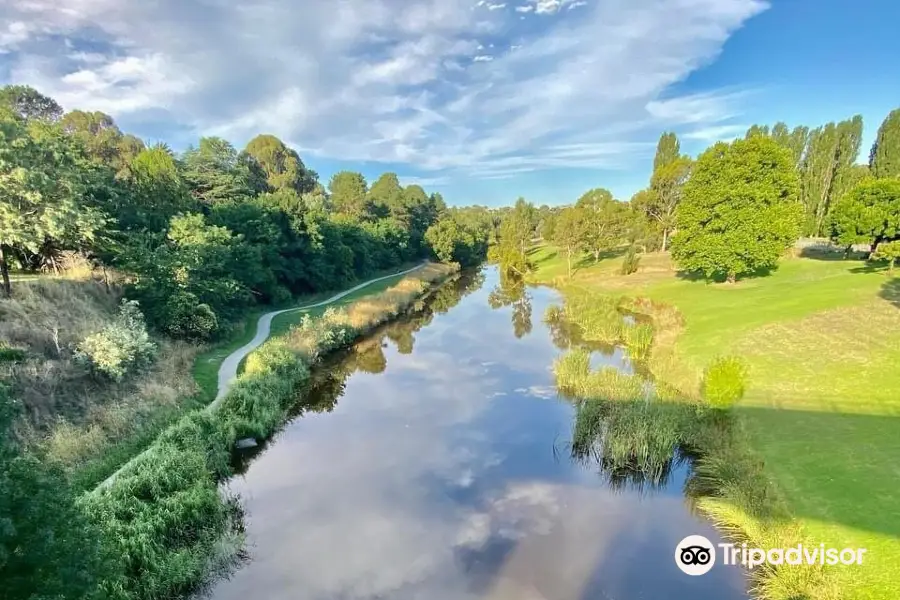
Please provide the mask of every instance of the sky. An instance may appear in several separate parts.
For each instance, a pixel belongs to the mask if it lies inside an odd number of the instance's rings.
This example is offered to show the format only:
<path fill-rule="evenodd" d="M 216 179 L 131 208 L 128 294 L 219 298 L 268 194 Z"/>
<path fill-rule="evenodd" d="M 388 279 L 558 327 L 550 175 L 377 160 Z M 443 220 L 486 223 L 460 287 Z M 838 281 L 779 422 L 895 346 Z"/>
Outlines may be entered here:
<path fill-rule="evenodd" d="M 715 141 L 733 139 L 755 123 L 819 124 L 862 113 L 865 125 L 862 162 L 884 116 L 900 104 L 895 27 L 900 20 L 900 2 L 893 0 L 373 0 L 0 0 L 0 83 L 27 84 L 56 99 L 65 109 L 99 110 L 112 115 L 123 130 L 181 151 L 204 135 L 223 136 L 239 148 L 258 133 L 274 133 L 294 148 L 325 183 L 337 170 L 359 170 L 372 182 L 381 172 L 395 171 L 404 184 L 418 183 L 454 204 L 508 205 L 518 197 L 552 205 L 570 203 L 591 187 L 606 187 L 623 200 L 646 185 L 660 132 L 676 131 L 685 152 L 695 155 Z"/>

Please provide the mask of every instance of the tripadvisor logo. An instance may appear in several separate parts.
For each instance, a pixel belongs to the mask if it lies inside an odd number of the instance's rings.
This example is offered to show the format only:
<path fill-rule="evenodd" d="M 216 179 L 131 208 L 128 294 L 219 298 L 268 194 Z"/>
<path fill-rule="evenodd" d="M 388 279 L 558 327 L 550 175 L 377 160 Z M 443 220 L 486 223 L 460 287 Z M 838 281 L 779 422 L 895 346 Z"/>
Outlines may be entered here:
<path fill-rule="evenodd" d="M 826 548 L 823 543 L 816 547 L 809 547 L 802 544 L 789 548 L 772 548 L 768 550 L 750 547 L 745 543 L 739 546 L 729 543 L 719 543 L 718 547 L 722 565 L 741 565 L 751 570 L 762 565 L 790 565 L 813 564 L 833 566 L 838 564 L 849 565 L 861 565 L 867 549 L 862 548 L 846 548 L 842 549 Z M 717 549 L 706 537 L 698 535 L 691 535 L 680 541 L 675 550 L 675 563 L 684 573 L 694 576 L 705 574 L 716 564 Z"/>

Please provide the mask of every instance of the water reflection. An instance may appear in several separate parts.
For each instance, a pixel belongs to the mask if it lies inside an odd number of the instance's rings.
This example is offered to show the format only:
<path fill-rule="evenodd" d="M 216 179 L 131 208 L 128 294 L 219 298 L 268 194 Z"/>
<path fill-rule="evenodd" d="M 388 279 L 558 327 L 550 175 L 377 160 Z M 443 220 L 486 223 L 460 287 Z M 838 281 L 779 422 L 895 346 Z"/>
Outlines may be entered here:
<path fill-rule="evenodd" d="M 531 299 L 524 281 L 519 275 L 505 271 L 500 271 L 499 282 L 489 295 L 488 301 L 492 309 L 496 309 L 512 305 L 512 321 L 515 338 L 521 338 L 532 331 L 532 308 Z"/>
<path fill-rule="evenodd" d="M 661 492 L 649 496 L 597 476 L 598 464 L 563 459 L 554 449 L 571 442 L 575 406 L 557 398 L 548 367 L 559 353 L 545 324 L 534 322 L 531 336 L 509 327 L 516 301 L 492 310 L 492 290 L 503 287 L 495 270 L 488 269 L 483 281 L 460 282 L 423 306 L 420 313 L 377 334 L 362 347 L 383 357 L 363 362 L 387 366 L 377 375 L 360 369 L 358 351 L 350 351 L 317 372 L 298 415 L 230 485 L 246 501 L 250 562 L 210 591 L 220 600 L 255 598 L 291 599 L 563 600 L 663 598 L 734 600 L 746 598 L 740 572 L 717 568 L 700 579 L 682 575 L 671 557 L 676 543 L 690 533 L 718 539 L 713 528 L 686 509 L 681 493 L 688 469 L 674 462 Z M 528 289 L 528 309 L 543 311 L 559 298 L 551 289 Z"/>

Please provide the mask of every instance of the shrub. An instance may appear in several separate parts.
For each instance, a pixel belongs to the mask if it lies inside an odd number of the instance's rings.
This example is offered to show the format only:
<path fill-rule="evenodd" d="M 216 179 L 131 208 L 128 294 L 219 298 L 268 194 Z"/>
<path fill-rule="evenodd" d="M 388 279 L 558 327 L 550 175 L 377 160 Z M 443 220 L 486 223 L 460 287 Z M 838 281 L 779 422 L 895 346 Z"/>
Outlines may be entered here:
<path fill-rule="evenodd" d="M 192 340 L 207 340 L 217 332 L 219 327 L 218 319 L 212 308 L 207 304 L 201 303 L 195 294 L 188 292 L 181 292 L 173 295 L 167 302 L 164 313 L 165 322 L 162 328 L 170 335 L 177 338 Z"/>
<path fill-rule="evenodd" d="M 636 248 L 633 246 L 629 248 L 624 256 L 623 262 L 621 268 L 621 275 L 629 275 L 635 273 L 638 269 L 640 261 L 640 256 L 637 252 Z"/>
<path fill-rule="evenodd" d="M 125 375 L 149 363 L 156 351 L 156 345 L 150 340 L 142 314 L 136 301 L 123 300 L 116 321 L 99 332 L 89 336 L 78 346 L 76 356 L 88 364 L 94 370 L 117 381 L 122 379 Z"/>
<path fill-rule="evenodd" d="M 711 407 L 721 409 L 729 409 L 739 400 L 743 397 L 746 383 L 746 369 L 742 362 L 737 357 L 723 357 L 716 360 L 708 366 L 704 373 L 701 389 L 702 396 Z"/>
<path fill-rule="evenodd" d="M 0 363 L 8 362 L 13 363 L 23 361 L 26 357 L 26 353 L 23 349 L 10 347 L 1 342 L 0 343 Z"/>

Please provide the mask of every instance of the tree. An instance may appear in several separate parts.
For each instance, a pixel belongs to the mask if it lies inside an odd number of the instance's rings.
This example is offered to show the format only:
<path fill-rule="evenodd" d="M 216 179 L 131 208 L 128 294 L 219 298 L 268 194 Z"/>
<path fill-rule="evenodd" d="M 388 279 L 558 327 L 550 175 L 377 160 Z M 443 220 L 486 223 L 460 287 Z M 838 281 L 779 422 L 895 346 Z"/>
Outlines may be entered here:
<path fill-rule="evenodd" d="M 683 188 L 690 175 L 692 160 L 686 156 L 679 156 L 672 161 L 662 166 L 652 174 L 650 191 L 653 193 L 645 197 L 648 202 L 644 206 L 645 213 L 657 223 L 662 232 L 662 252 L 667 250 L 669 237 L 674 224 L 675 212 L 681 200 Z"/>
<path fill-rule="evenodd" d="M 520 197 L 512 209 L 502 220 L 499 233 L 499 260 L 504 270 L 509 270 L 524 276 L 528 269 L 527 248 L 534 234 L 535 220 L 535 207 Z"/>
<path fill-rule="evenodd" d="M 210 205 L 220 202 L 250 197 L 264 190 L 259 188 L 259 182 L 254 171 L 254 166 L 261 171 L 255 159 L 248 155 L 242 155 L 226 140 L 216 137 L 205 137 L 200 139 L 199 147 L 186 150 L 182 158 L 184 179 L 190 188 L 193 196 L 202 203 Z"/>
<path fill-rule="evenodd" d="M 578 210 L 581 223 L 579 230 L 581 234 L 581 247 L 592 254 L 595 261 L 599 261 L 601 253 L 615 248 L 624 242 L 627 236 L 628 226 L 628 206 L 623 203 L 613 199 L 611 192 L 602 188 L 596 188 L 588 191 L 580 197 L 575 206 Z"/>
<path fill-rule="evenodd" d="M 879 129 L 870 153 L 869 165 L 872 175 L 878 178 L 900 177 L 900 108 L 892 111 L 884 120 Z"/>
<path fill-rule="evenodd" d="M 872 259 L 877 260 L 889 260 L 889 273 L 893 274 L 895 263 L 898 258 L 900 258 L 900 241 L 894 241 L 890 242 L 883 242 L 878 244 L 871 256 Z"/>
<path fill-rule="evenodd" d="M 60 123 L 66 133 L 79 141 L 84 147 L 87 154 L 94 162 L 110 167 L 120 177 L 127 176 L 127 168 L 130 163 L 144 148 L 143 141 L 133 136 L 123 134 L 110 116 L 98 111 L 94 112 L 87 112 L 79 110 L 73 110 L 63 116 Z"/>
<path fill-rule="evenodd" d="M 92 241 L 107 221 L 97 209 L 87 206 L 84 199 L 89 187 L 85 172 L 79 168 L 79 157 L 77 151 L 55 126 L 39 122 L 28 125 L 19 117 L 0 111 L 0 273 L 5 294 L 8 298 L 11 294 L 7 256 L 9 251 L 24 250 L 37 253 L 48 240 L 56 240 L 74 248 Z"/>
<path fill-rule="evenodd" d="M 129 174 L 127 181 L 130 193 L 123 195 L 121 204 L 114 211 L 119 221 L 119 227 L 124 231 L 144 230 L 151 231 L 161 231 L 165 229 L 174 215 L 191 209 L 194 203 L 178 169 L 175 159 L 170 150 L 161 144 L 140 152 L 128 166 Z"/>
<path fill-rule="evenodd" d="M 380 218 L 391 214 L 403 216 L 402 204 L 403 196 L 403 189 L 396 174 L 388 172 L 381 175 L 371 186 L 369 192 L 369 199 L 374 206 Z"/>
<path fill-rule="evenodd" d="M 849 247 L 855 244 L 870 244 L 874 249 L 884 241 L 892 241 L 900 237 L 900 179 L 874 179 L 862 181 L 840 200 L 835 207 L 830 219 L 831 238 L 841 245 Z"/>
<path fill-rule="evenodd" d="M 858 115 L 850 119 L 837 123 L 829 123 L 810 132 L 808 148 L 801 165 L 801 198 L 806 210 L 806 219 L 805 232 L 811 235 L 821 235 L 825 232 L 827 219 L 832 207 L 852 186 L 854 180 L 852 170 L 859 152 L 862 132 L 862 118 Z"/>
<path fill-rule="evenodd" d="M 332 208 L 338 212 L 352 216 L 359 220 L 367 220 L 373 217 L 372 211 L 373 207 L 371 201 L 368 197 L 368 187 L 365 178 L 361 173 L 348 171 L 341 171 L 333 175 L 328 185 L 328 189 L 331 195 Z"/>
<path fill-rule="evenodd" d="M 803 208 L 798 201 L 798 181 L 790 152 L 768 137 L 756 136 L 730 144 L 718 143 L 702 154 L 696 163 L 691 178 L 685 186 L 683 199 L 677 215 L 677 230 L 672 243 L 672 255 L 681 269 L 691 272 L 700 271 L 708 277 L 723 276 L 731 283 L 739 276 L 774 266 L 780 256 L 798 237 Z"/>
<path fill-rule="evenodd" d="M 656 153 L 653 165 L 653 171 L 656 172 L 659 168 L 672 162 L 680 156 L 680 144 L 675 133 L 667 132 L 662 134 L 658 142 Z"/>
<path fill-rule="evenodd" d="M 552 242 L 566 253 L 568 278 L 572 278 L 572 257 L 577 252 L 584 237 L 584 211 L 576 207 L 567 207 L 561 211 L 555 221 Z"/>
<path fill-rule="evenodd" d="M 809 138 L 809 128 L 804 126 L 797 126 L 793 130 L 789 130 L 787 124 L 780 122 L 774 125 L 771 131 L 771 137 L 780 145 L 790 150 L 794 160 L 794 164 L 799 167 Z"/>
<path fill-rule="evenodd" d="M 296 151 L 287 147 L 283 141 L 272 135 L 263 134 L 255 137 L 247 145 L 245 149 L 246 154 L 254 158 L 266 174 L 268 184 L 271 189 L 276 190 L 284 188 L 291 188 L 301 194 L 311 192 L 314 188 L 318 178 L 315 172 L 307 169 Z"/>
<path fill-rule="evenodd" d="M 56 101 L 42 94 L 30 86 L 20 85 L 7 85 L 0 89 L 0 107 L 7 107 L 16 115 L 27 122 L 35 120 L 51 123 L 58 121 L 64 111 Z"/>

